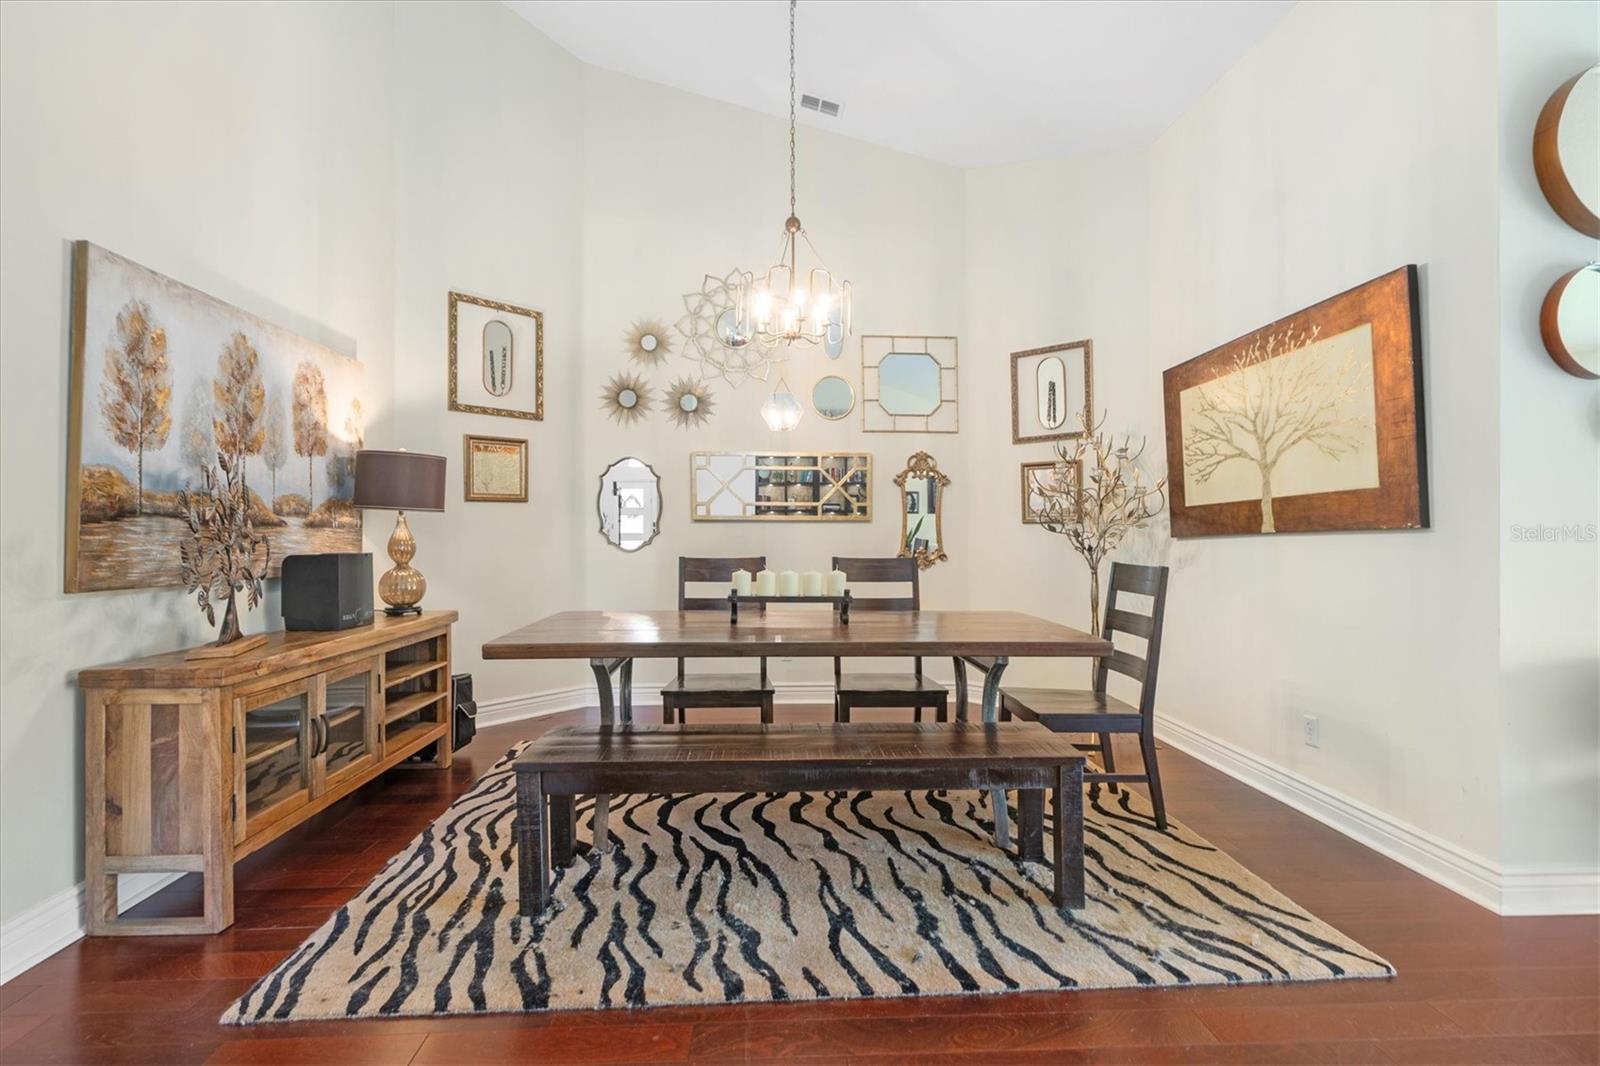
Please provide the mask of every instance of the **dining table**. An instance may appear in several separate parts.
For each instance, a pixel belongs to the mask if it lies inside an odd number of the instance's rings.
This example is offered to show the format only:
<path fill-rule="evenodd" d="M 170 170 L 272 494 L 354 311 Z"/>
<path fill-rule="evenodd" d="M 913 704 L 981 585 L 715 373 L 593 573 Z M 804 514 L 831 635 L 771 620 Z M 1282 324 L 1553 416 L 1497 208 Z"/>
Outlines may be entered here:
<path fill-rule="evenodd" d="M 1105 657 L 1114 650 L 1110 640 L 1026 613 L 1003 610 L 856 611 L 848 615 L 815 605 L 771 605 L 741 613 L 719 610 L 562 611 L 485 642 L 481 651 L 485 660 L 588 660 L 596 681 L 601 726 L 632 725 L 633 663 L 639 659 L 717 658 L 840 658 L 949 657 L 954 664 L 956 720 L 968 720 L 968 667 L 981 674 L 980 721 L 998 722 L 1000 682 L 1010 661 L 1016 658 Z M 596 796 L 594 824 L 595 848 L 606 851 L 609 796 Z M 1007 807 L 1003 794 L 993 795 L 996 843 L 1008 847 Z"/>

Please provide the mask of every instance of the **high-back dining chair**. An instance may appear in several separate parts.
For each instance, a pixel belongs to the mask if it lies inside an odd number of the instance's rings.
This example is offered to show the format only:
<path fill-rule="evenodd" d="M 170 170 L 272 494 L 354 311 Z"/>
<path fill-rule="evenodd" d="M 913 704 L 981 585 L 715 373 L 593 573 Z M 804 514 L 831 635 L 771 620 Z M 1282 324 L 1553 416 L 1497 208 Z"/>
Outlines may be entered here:
<path fill-rule="evenodd" d="M 677 675 L 661 690 L 664 724 L 683 723 L 685 709 L 716 707 L 751 707 L 759 709 L 761 723 L 773 722 L 774 687 L 769 680 L 767 660 L 764 656 L 759 659 L 759 673 L 722 673 L 688 674 L 684 658 L 677 659 Z M 726 597 L 689 596 L 687 586 L 693 582 L 718 582 L 731 585 L 732 572 L 741 568 L 755 574 L 766 567 L 765 557 L 679 557 L 678 610 L 729 610 Z"/>
<path fill-rule="evenodd" d="M 1097 743 L 1075 745 L 1081 750 L 1098 753 L 1104 771 L 1085 774 L 1085 781 L 1094 786 L 1104 782 L 1115 792 L 1118 782 L 1147 782 L 1157 827 L 1165 831 L 1167 824 L 1153 729 L 1154 703 L 1169 571 L 1168 567 L 1113 563 L 1102 634 L 1109 640 L 1118 632 L 1144 638 L 1146 644 L 1142 657 L 1120 649 L 1096 661 L 1092 691 L 1002 687 L 1002 716 L 1038 722 L 1057 732 L 1097 734 Z M 1111 737 L 1115 733 L 1138 734 L 1144 766 L 1144 774 L 1116 773 Z M 1106 694 L 1108 675 L 1114 671 L 1141 683 L 1137 707 Z M 1124 608 L 1119 601 L 1126 592 L 1152 597 L 1148 616 Z"/>
<path fill-rule="evenodd" d="M 948 689 L 923 675 L 922 657 L 914 657 L 912 673 L 844 673 L 841 658 L 834 658 L 835 687 L 835 721 L 849 723 L 853 707 L 888 707 L 913 709 L 915 721 L 921 722 L 923 708 L 933 708 L 938 722 L 946 721 L 948 712 Z M 833 569 L 845 572 L 851 585 L 851 611 L 916 611 L 920 609 L 920 569 L 913 558 L 833 557 Z M 895 596 L 857 596 L 853 586 L 859 582 L 909 585 L 909 593 Z"/>

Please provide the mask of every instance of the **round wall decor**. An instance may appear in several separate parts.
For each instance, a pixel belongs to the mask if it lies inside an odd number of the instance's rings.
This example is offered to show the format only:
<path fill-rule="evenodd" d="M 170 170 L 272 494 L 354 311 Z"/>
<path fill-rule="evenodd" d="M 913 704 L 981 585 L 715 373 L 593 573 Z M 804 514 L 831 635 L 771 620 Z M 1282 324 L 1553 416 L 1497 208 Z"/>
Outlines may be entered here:
<path fill-rule="evenodd" d="M 1551 206 L 1562 219 L 1587 236 L 1600 240 L 1600 64 L 1569 78 L 1547 101 L 1536 122 L 1533 145 L 1534 165 L 1539 184 Z"/>
<path fill-rule="evenodd" d="M 1541 335 L 1549 354 L 1559 367 L 1579 378 L 1600 379 L 1600 262 L 1568 272 L 1558 279 L 1549 291 L 1543 303 L 1540 318 Z"/>

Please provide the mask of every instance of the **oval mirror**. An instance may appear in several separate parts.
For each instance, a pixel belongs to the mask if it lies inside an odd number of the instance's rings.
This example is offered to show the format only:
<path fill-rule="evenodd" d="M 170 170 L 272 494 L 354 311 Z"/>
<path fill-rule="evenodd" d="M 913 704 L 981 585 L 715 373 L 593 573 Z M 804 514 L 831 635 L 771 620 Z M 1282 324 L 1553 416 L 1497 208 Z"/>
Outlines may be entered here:
<path fill-rule="evenodd" d="M 1600 66 L 1593 66 L 1565 82 L 1548 100 L 1536 121 L 1533 152 L 1536 175 L 1547 200 L 1562 219 L 1589 237 L 1600 239 Z"/>
<path fill-rule="evenodd" d="M 852 384 L 842 377 L 835 375 L 830 375 L 819 379 L 813 387 L 812 396 L 813 407 L 821 417 L 831 420 L 841 420 L 848 416 L 855 404 L 855 394 Z"/>
<path fill-rule="evenodd" d="M 613 462 L 601 476 L 597 504 L 601 535 L 612 545 L 628 552 L 636 551 L 650 543 L 658 534 L 662 506 L 658 476 L 650 466 L 637 458 L 628 457 Z"/>
<path fill-rule="evenodd" d="M 1574 376 L 1587 379 L 1600 379 L 1600 264 L 1592 264 L 1563 275 L 1548 292 L 1541 309 L 1540 328 L 1546 348 L 1557 365 Z"/>
<path fill-rule="evenodd" d="M 1065 423 L 1067 418 L 1066 371 L 1065 363 L 1058 357 L 1052 356 L 1039 361 L 1036 372 L 1036 389 L 1037 417 L 1040 425 L 1047 429 L 1058 429 Z"/>
<path fill-rule="evenodd" d="M 483 328 L 483 380 L 485 388 L 491 396 L 500 397 L 506 396 L 511 391 L 513 362 L 513 334 L 510 326 L 502 320 L 497 319 L 487 322 Z"/>

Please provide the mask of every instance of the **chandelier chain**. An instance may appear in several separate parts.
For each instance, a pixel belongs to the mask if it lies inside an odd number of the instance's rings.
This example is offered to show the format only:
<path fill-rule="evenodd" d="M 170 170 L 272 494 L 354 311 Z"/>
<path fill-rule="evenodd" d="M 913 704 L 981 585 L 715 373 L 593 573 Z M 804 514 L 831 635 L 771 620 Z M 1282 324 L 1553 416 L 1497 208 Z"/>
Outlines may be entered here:
<path fill-rule="evenodd" d="M 790 0 L 789 9 L 789 88 L 790 92 L 789 133 L 789 163 L 790 213 L 791 217 L 796 216 L 796 16 L 797 0 Z"/>

